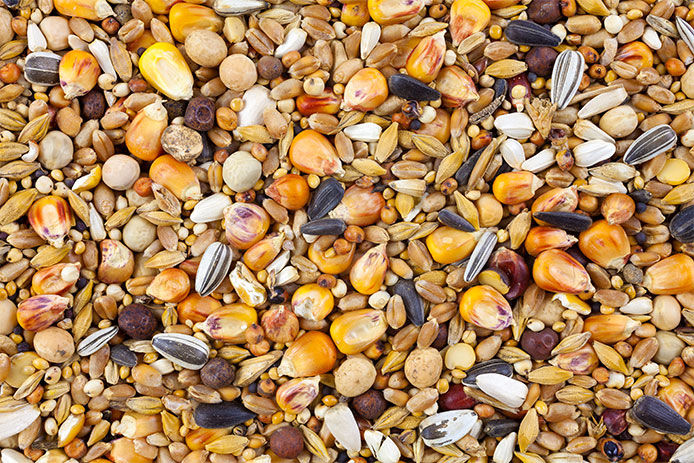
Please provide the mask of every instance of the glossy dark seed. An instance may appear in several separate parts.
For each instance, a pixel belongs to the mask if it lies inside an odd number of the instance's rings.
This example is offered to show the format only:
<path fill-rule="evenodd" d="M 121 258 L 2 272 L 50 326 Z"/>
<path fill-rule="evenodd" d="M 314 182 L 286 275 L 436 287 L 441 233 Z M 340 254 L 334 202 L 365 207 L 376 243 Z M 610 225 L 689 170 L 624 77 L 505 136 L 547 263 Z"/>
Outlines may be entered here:
<path fill-rule="evenodd" d="M 118 314 L 118 325 L 130 338 L 140 340 L 151 338 L 157 328 L 157 319 L 152 313 L 150 309 L 142 304 L 135 303 L 127 306 Z"/>
<path fill-rule="evenodd" d="M 505 30 L 505 34 L 509 42 L 519 45 L 556 47 L 560 44 L 561 39 L 547 29 L 540 25 L 531 21 L 523 20 L 514 20 L 510 22 Z"/>
<path fill-rule="evenodd" d="M 414 284 L 411 280 L 401 279 L 393 286 L 393 291 L 402 298 L 405 306 L 408 320 L 412 323 L 417 326 L 423 325 L 425 321 L 424 304 L 422 299 L 416 291 Z"/>
<path fill-rule="evenodd" d="M 251 419 L 255 418 L 256 414 L 247 409 L 238 403 L 234 402 L 223 402 L 215 404 L 202 403 L 198 405 L 194 411 L 194 418 L 197 425 L 204 428 L 210 428 L 215 429 L 232 427 L 243 423 Z"/>
<path fill-rule="evenodd" d="M 499 359 L 492 359 L 475 365 L 466 372 L 466 376 L 462 381 L 463 384 L 467 386 L 477 388 L 476 380 L 478 376 L 484 374 L 495 373 L 510 377 L 513 375 L 513 367 L 504 361 Z"/>
<path fill-rule="evenodd" d="M 559 341 L 559 336 L 552 328 L 548 327 L 538 332 L 535 332 L 531 330 L 525 330 L 520 340 L 522 348 L 535 360 L 548 360 L 551 356 L 551 352 L 558 343 Z"/>
<path fill-rule="evenodd" d="M 504 437 L 512 432 L 515 432 L 519 427 L 519 422 L 511 419 L 497 419 L 493 420 L 490 420 L 486 422 L 483 429 L 484 433 L 491 437 Z"/>
<path fill-rule="evenodd" d="M 270 437 L 270 448 L 279 457 L 287 459 L 295 459 L 304 449 L 303 433 L 297 428 L 289 425 L 278 428 Z"/>
<path fill-rule="evenodd" d="M 474 226 L 468 222 L 465 218 L 447 209 L 441 209 L 438 214 L 438 220 L 443 224 L 456 229 L 468 232 L 474 232 L 475 230 Z"/>
<path fill-rule="evenodd" d="M 346 230 L 347 226 L 345 222 L 341 219 L 325 218 L 327 219 L 320 219 L 309 222 L 301 226 L 300 230 L 302 234 L 315 235 L 341 235 Z"/>
<path fill-rule="evenodd" d="M 378 418 L 385 410 L 387 406 L 387 403 L 383 397 L 382 393 L 378 390 L 370 389 L 370 390 L 352 399 L 352 407 L 359 415 L 368 420 L 372 420 Z"/>
<path fill-rule="evenodd" d="M 214 127 L 215 119 L 215 107 L 213 102 L 211 99 L 203 97 L 196 97 L 191 99 L 187 106 L 184 118 L 185 120 L 185 125 L 195 130 L 202 131 L 206 131 L 210 130 Z"/>
<path fill-rule="evenodd" d="M 690 243 L 694 242 L 694 207 L 687 207 L 675 215 L 670 222 L 669 229 L 673 238 L 683 243 Z"/>
<path fill-rule="evenodd" d="M 571 232 L 578 233 L 588 229 L 592 224 L 592 220 L 588 215 L 572 212 L 550 211 L 548 212 L 537 212 L 533 214 L 534 218 L 547 223 L 552 226 Z"/>
<path fill-rule="evenodd" d="M 344 188 L 339 181 L 330 177 L 322 182 L 314 192 L 307 208 L 307 214 L 310 220 L 314 220 L 319 219 L 325 216 L 339 204 L 343 197 L 345 192 Z"/>
<path fill-rule="evenodd" d="M 81 114 L 83 118 L 91 120 L 92 119 L 100 119 L 104 115 L 106 108 L 106 101 L 102 91 L 92 90 L 81 98 L 82 110 Z"/>
<path fill-rule="evenodd" d="M 454 384 L 450 386 L 448 391 L 440 396 L 439 403 L 443 410 L 449 410 L 472 409 L 478 402 L 473 398 L 469 396 L 465 393 L 463 384 Z"/>
<path fill-rule="evenodd" d="M 642 425 L 648 428 L 653 429 L 664 434 L 671 434 L 684 435 L 689 433 L 691 429 L 691 425 L 666 403 L 655 397 L 645 395 L 638 399 L 634 404 L 630 412 L 631 416 Z"/>
<path fill-rule="evenodd" d="M 455 174 L 454 177 L 459 186 L 467 185 L 470 175 L 482 153 L 483 149 L 480 149 L 471 155 L 462 165 Z"/>
<path fill-rule="evenodd" d="M 235 369 L 228 361 L 220 357 L 216 357 L 209 360 L 201 370 L 200 373 L 200 378 L 205 385 L 214 389 L 218 389 L 229 385 L 235 379 Z"/>
<path fill-rule="evenodd" d="M 397 96 L 398 96 L 407 100 L 428 101 L 438 100 L 441 96 L 440 92 L 430 87 L 424 83 L 416 79 L 405 74 L 396 73 L 391 76 L 388 82 L 390 92 Z"/>
<path fill-rule="evenodd" d="M 137 357 L 135 353 L 131 351 L 124 345 L 120 344 L 117 344 L 110 347 L 110 356 L 114 363 L 120 365 L 129 367 L 133 367 L 137 365 Z"/>
<path fill-rule="evenodd" d="M 548 24 L 555 23 L 561 19 L 562 15 L 559 0 L 533 0 L 528 6 L 527 12 L 529 19 L 541 24 Z"/>
<path fill-rule="evenodd" d="M 534 47 L 525 55 L 525 61 L 528 66 L 529 71 L 543 77 L 549 76 L 552 72 L 554 63 L 558 55 L 558 52 L 552 48 L 548 47 Z"/>

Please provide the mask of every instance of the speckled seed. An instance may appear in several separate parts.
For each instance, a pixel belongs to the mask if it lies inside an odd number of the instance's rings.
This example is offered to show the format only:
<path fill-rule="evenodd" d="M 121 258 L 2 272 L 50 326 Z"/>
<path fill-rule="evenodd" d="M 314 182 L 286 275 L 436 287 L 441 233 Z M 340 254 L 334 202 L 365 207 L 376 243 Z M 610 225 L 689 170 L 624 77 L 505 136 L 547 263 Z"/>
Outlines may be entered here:
<path fill-rule="evenodd" d="M 369 390 L 375 381 L 377 372 L 372 362 L 364 357 L 354 357 L 346 359 L 335 372 L 335 386 L 338 392 L 347 397 L 354 397 L 364 393 Z"/>
<path fill-rule="evenodd" d="M 134 339 L 149 339 L 155 333 L 157 326 L 157 320 L 149 308 L 142 304 L 134 303 L 124 308 L 118 315 L 118 325 L 128 336 Z"/>
<path fill-rule="evenodd" d="M 72 161 L 74 149 L 72 139 L 64 133 L 60 131 L 50 131 L 46 135 L 39 144 L 39 155 L 38 160 L 47 170 L 61 169 L 66 166 Z"/>
<path fill-rule="evenodd" d="M 45 359 L 52 363 L 60 363 L 66 361 L 74 354 L 75 350 L 74 340 L 71 334 L 66 330 L 56 327 L 50 327 L 35 334 L 33 342 L 36 353 Z"/>
<path fill-rule="evenodd" d="M 106 185 L 115 190 L 120 191 L 126 190 L 132 186 L 138 178 L 140 174 L 140 168 L 138 162 L 132 157 L 127 155 L 117 154 L 107 159 L 102 168 L 102 179 Z"/>
<path fill-rule="evenodd" d="M 228 361 L 218 357 L 210 359 L 200 371 L 200 376 L 203 384 L 212 388 L 217 389 L 227 386 L 234 380 L 235 374 L 234 368 Z"/>
<path fill-rule="evenodd" d="M 204 29 L 195 29 L 185 38 L 185 50 L 190 59 L 201 66 L 208 67 L 213 67 L 218 65 L 223 61 L 227 54 L 227 47 L 222 37 L 214 32 Z"/>
<path fill-rule="evenodd" d="M 423 348 L 413 350 L 409 355 L 405 363 L 404 371 L 407 378 L 413 386 L 420 388 L 428 387 L 436 383 L 440 376 L 443 365 L 443 361 L 438 350 L 433 348 Z"/>
<path fill-rule="evenodd" d="M 147 220 L 139 216 L 133 216 L 123 228 L 122 236 L 123 240 L 127 247 L 136 252 L 143 252 L 156 238 L 156 226 Z"/>

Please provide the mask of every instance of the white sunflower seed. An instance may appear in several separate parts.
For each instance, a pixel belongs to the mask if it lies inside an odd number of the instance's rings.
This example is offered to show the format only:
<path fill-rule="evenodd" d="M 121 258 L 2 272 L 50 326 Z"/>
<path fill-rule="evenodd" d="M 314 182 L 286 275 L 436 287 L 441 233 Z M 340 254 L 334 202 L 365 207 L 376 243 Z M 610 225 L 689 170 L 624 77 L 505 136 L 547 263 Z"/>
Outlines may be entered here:
<path fill-rule="evenodd" d="M 524 161 L 521 166 L 521 169 L 536 173 L 540 172 L 554 165 L 556 161 L 555 152 L 551 149 L 545 149 Z"/>
<path fill-rule="evenodd" d="M 520 407 L 523 403 L 528 393 L 528 388 L 524 383 L 497 373 L 490 373 L 477 376 L 476 381 L 477 385 L 483 392 L 496 399 L 508 406 L 514 408 Z"/>
<path fill-rule="evenodd" d="M 325 414 L 324 422 L 330 432 L 341 445 L 346 449 L 351 451 L 358 452 L 361 448 L 361 442 L 359 430 L 357 423 L 352 412 L 346 404 L 341 403 L 328 409 Z"/>
<path fill-rule="evenodd" d="M 525 153 L 521 144 L 516 139 L 507 139 L 499 146 L 499 150 L 505 162 L 514 169 L 520 170 L 522 164 L 525 160 Z"/>
<path fill-rule="evenodd" d="M 79 356 L 86 357 L 96 352 L 110 341 L 118 332 L 118 326 L 116 325 L 99 330 L 91 334 L 81 341 L 77 347 L 77 352 Z"/>
<path fill-rule="evenodd" d="M 516 432 L 512 432 L 502 439 L 497 445 L 493 455 L 492 460 L 495 463 L 510 463 L 513 457 L 513 454 L 516 442 L 517 434 Z"/>
<path fill-rule="evenodd" d="M 494 120 L 494 126 L 506 136 L 517 139 L 525 139 L 531 136 L 535 129 L 531 119 L 527 114 L 518 112 L 501 115 Z"/>
<path fill-rule="evenodd" d="M 397 463 L 400 459 L 401 454 L 399 449 L 392 439 L 384 435 L 382 432 L 373 430 L 364 430 L 364 439 L 371 452 L 376 459 L 383 463 Z"/>
<path fill-rule="evenodd" d="M 591 140 L 578 145 L 574 148 L 573 153 L 576 166 L 583 167 L 590 167 L 600 162 L 608 159 L 615 153 L 616 149 L 615 145 L 602 140 Z"/>
<path fill-rule="evenodd" d="M 471 410 L 454 410 L 436 414 L 424 419 L 419 426 L 420 434 L 425 444 L 431 447 L 443 447 L 455 443 L 467 434 L 468 434 L 478 420 L 477 414 Z"/>

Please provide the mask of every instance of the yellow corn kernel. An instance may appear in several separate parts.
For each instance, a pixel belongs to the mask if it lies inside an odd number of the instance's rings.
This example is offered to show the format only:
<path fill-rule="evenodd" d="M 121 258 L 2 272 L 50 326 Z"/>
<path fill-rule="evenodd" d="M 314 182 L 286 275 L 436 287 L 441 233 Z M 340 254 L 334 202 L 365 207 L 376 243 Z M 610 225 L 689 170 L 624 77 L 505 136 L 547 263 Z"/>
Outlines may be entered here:
<path fill-rule="evenodd" d="M 221 32 L 224 22 L 222 18 L 216 14 L 214 10 L 205 6 L 182 2 L 174 4 L 169 11 L 169 26 L 172 34 L 176 41 L 183 43 L 189 33 L 196 29 L 205 29 L 214 32 Z"/>
<path fill-rule="evenodd" d="M 352 76 L 345 87 L 343 98 L 343 109 L 348 110 L 371 111 L 383 103 L 388 96 L 388 86 L 386 78 L 378 69 L 372 68 L 364 68 Z"/>
<path fill-rule="evenodd" d="M 551 249 L 542 252 L 538 255 L 534 263 L 532 272 L 536 284 L 541 288 L 547 291 L 577 294 L 594 289 L 591 283 L 590 277 L 584 267 L 570 255 L 564 251 L 557 249 Z"/>
<path fill-rule="evenodd" d="M 480 327 L 494 331 L 504 329 L 512 323 L 513 317 L 510 305 L 503 295 L 490 286 L 484 285 L 479 285 L 468 289 L 463 295 L 460 301 L 459 308 L 462 318 L 466 321 Z"/>
<path fill-rule="evenodd" d="M 450 11 L 450 15 L 449 26 L 454 46 L 458 46 L 460 42 L 471 35 L 484 29 L 491 19 L 491 12 L 486 3 L 481 0 L 455 0 L 451 6 Z"/>
<path fill-rule="evenodd" d="M 564 249 L 568 248 L 578 241 L 577 239 L 561 229 L 549 227 L 533 227 L 529 231 L 525 241 L 526 251 L 532 256 L 536 256 L 544 250 L 553 249 Z"/>
<path fill-rule="evenodd" d="M 615 269 L 621 269 L 626 263 L 631 253 L 631 247 L 625 231 L 620 225 L 610 225 L 604 220 L 600 220 L 595 222 L 586 230 L 580 233 L 578 244 L 581 251 L 586 257 L 599 265 L 606 268 Z"/>
<path fill-rule="evenodd" d="M 323 273 L 335 275 L 339 274 L 350 268 L 355 252 L 355 243 L 350 243 L 351 247 L 349 252 L 344 254 L 337 254 L 332 247 L 325 250 L 320 250 L 315 242 L 309 246 L 308 253 L 308 257 L 319 269 Z M 328 251 L 332 251 L 329 256 Z"/>
<path fill-rule="evenodd" d="M 190 278 L 183 270 L 176 268 L 168 268 L 158 273 L 146 289 L 146 294 L 156 299 L 166 302 L 178 303 L 184 300 L 190 291 Z"/>
<path fill-rule="evenodd" d="M 191 430 L 185 437 L 185 443 L 190 450 L 199 450 L 204 449 L 206 445 L 230 433 L 230 429 L 226 428 L 222 429 L 218 429 L 198 428 L 199 429 Z"/>
<path fill-rule="evenodd" d="M 282 245 L 285 237 L 284 233 L 279 233 L 264 238 L 252 246 L 244 253 L 243 260 L 247 267 L 254 271 L 258 272 L 262 270 L 275 259 L 282 249 Z"/>
<path fill-rule="evenodd" d="M 63 16 L 78 17 L 93 21 L 101 20 L 113 15 L 115 15 L 109 3 L 105 0 L 54 0 L 53 4 L 58 12 Z"/>
<path fill-rule="evenodd" d="M 369 295 L 378 291 L 383 283 L 388 269 L 389 261 L 386 251 L 386 245 L 382 244 L 370 249 L 354 263 L 350 272 L 350 281 L 355 290 L 362 294 Z"/>
<path fill-rule="evenodd" d="M 443 264 L 450 264 L 462 260 L 470 255 L 476 244 L 475 236 L 471 233 L 459 230 L 447 226 L 443 226 L 438 228 L 426 238 L 426 246 L 433 259 L 437 262 Z"/>
<path fill-rule="evenodd" d="M 225 231 L 228 242 L 238 249 L 244 250 L 249 248 L 260 241 L 265 236 L 270 224 L 270 218 L 266 211 L 261 207 L 252 203 L 243 203 L 237 202 L 224 209 Z"/>
<path fill-rule="evenodd" d="M 195 323 L 202 322 L 211 314 L 222 307 L 222 303 L 210 296 L 203 297 L 196 293 L 192 293 L 177 305 L 177 309 L 179 321 L 184 323 L 189 320 Z"/>
<path fill-rule="evenodd" d="M 331 291 L 315 283 L 300 286 L 293 294 L 291 303 L 292 309 L 296 315 L 311 321 L 320 321 L 326 318 L 332 312 L 334 305 L 334 299 Z"/>
<path fill-rule="evenodd" d="M 656 263 L 648 268 L 645 273 L 643 284 L 651 293 L 661 295 L 667 295 L 684 293 L 694 291 L 694 260 L 686 254 L 675 254 L 664 259 Z"/>
<path fill-rule="evenodd" d="M 168 14 L 170 10 L 173 5 L 180 2 L 182 0 L 145 0 L 155 14 L 161 15 L 162 14 Z"/>
<path fill-rule="evenodd" d="M 475 84 L 471 77 L 460 67 L 454 65 L 444 67 L 439 73 L 437 79 L 436 88 L 441 92 L 442 98 L 442 102 L 446 107 L 458 108 L 479 99 Z"/>
<path fill-rule="evenodd" d="M 88 52 L 80 50 L 71 50 L 62 57 L 59 66 L 59 78 L 61 87 L 64 92 L 64 97 L 69 100 L 85 95 L 96 86 L 101 70 L 96 58 Z"/>
<path fill-rule="evenodd" d="M 361 27 L 369 21 L 370 17 L 366 0 L 361 1 L 345 2 L 342 6 L 340 17 L 341 22 L 342 22 L 348 26 L 352 26 Z"/>
<path fill-rule="evenodd" d="M 424 0 L 411 0 L 406 2 L 399 0 L 368 0 L 368 10 L 371 17 L 374 21 L 382 25 L 386 25 L 402 23 L 416 16 L 424 7 Z"/>
<path fill-rule="evenodd" d="M 275 399 L 279 407 L 286 413 L 297 415 L 306 408 L 318 397 L 320 385 L 320 376 L 313 376 L 308 378 L 298 378 L 287 381 L 278 388 L 275 395 Z"/>
<path fill-rule="evenodd" d="M 180 51 L 174 45 L 164 42 L 158 42 L 148 47 L 138 61 L 138 66 L 142 75 L 148 83 L 171 99 L 178 100 L 186 100 L 193 97 L 193 77 L 189 67 Z"/>
<path fill-rule="evenodd" d="M 73 440 L 83 428 L 85 421 L 85 414 L 74 415 L 76 414 L 70 414 L 61 425 L 56 436 L 58 437 L 57 444 L 59 447 L 63 447 Z"/>
<path fill-rule="evenodd" d="M 202 331 L 214 339 L 232 343 L 243 343 L 246 341 L 245 332 L 248 327 L 258 321 L 257 313 L 255 309 L 243 303 L 234 303 L 217 310 L 208 316 L 201 326 Z"/>
<path fill-rule="evenodd" d="M 170 155 L 158 156 L 152 163 L 149 172 L 151 180 L 165 187 L 169 190 L 179 199 L 183 201 L 194 200 L 198 200 L 202 198 L 199 180 L 190 166 L 182 162 L 178 161 Z"/>
<path fill-rule="evenodd" d="M 285 352 L 281 362 L 277 370 L 279 374 L 294 377 L 312 376 L 326 373 L 332 369 L 336 362 L 337 354 L 335 345 L 329 336 L 322 332 L 318 331 L 308 331 L 302 335 L 292 343 Z"/>
<path fill-rule="evenodd" d="M 335 319 L 330 326 L 330 334 L 338 349 L 341 352 L 347 355 L 353 355 L 363 351 L 382 336 L 388 328 L 384 312 L 379 310 L 367 309 L 361 309 L 344 313 Z"/>
<path fill-rule="evenodd" d="M 292 210 L 297 210 L 302 208 L 308 203 L 309 197 L 309 185 L 306 179 L 300 175 L 292 174 L 288 174 L 277 179 L 265 189 L 265 193 L 271 198 L 287 209 Z"/>
<path fill-rule="evenodd" d="M 688 165 L 684 160 L 676 158 L 669 158 L 663 167 L 657 175 L 658 180 L 664 183 L 675 186 L 684 183 L 689 178 L 691 171 Z"/>
<path fill-rule="evenodd" d="M 578 206 L 579 200 L 577 186 L 573 185 L 566 188 L 554 188 L 542 194 L 534 200 L 531 209 L 531 213 L 542 212 L 574 212 Z M 548 225 L 539 220 L 535 219 L 540 225 Z"/>
<path fill-rule="evenodd" d="M 578 375 L 586 375 L 591 373 L 599 364 L 599 360 L 595 351 L 590 344 L 586 344 L 580 349 L 573 352 L 559 354 L 549 362 L 553 365 Z"/>
<path fill-rule="evenodd" d="M 152 463 L 154 460 L 141 455 L 135 451 L 135 445 L 133 439 L 122 437 L 111 442 L 112 446 L 108 457 L 115 463 Z"/>
<path fill-rule="evenodd" d="M 608 344 L 613 344 L 626 339 L 640 326 L 639 322 L 625 315 L 619 314 L 602 314 L 592 316 L 585 319 L 584 326 L 584 332 L 592 332 L 592 340 Z"/>
<path fill-rule="evenodd" d="M 437 76 L 443 64 L 446 48 L 444 36 L 445 32 L 442 31 L 434 35 L 423 38 L 409 55 L 406 61 L 406 70 L 409 75 L 423 82 L 428 83 L 433 81 Z"/>
<path fill-rule="evenodd" d="M 128 128 L 125 135 L 125 142 L 128 149 L 131 154 L 145 161 L 152 161 L 164 152 L 161 143 L 161 137 L 168 124 L 168 114 L 161 101 L 157 101 L 140 110 Z"/>
<path fill-rule="evenodd" d="M 70 289 L 77 281 L 80 275 L 81 263 L 60 263 L 38 270 L 32 277 L 32 291 L 36 294 L 51 294 L 62 295 Z"/>
<path fill-rule="evenodd" d="M 300 172 L 322 176 L 343 172 L 342 164 L 338 156 L 335 148 L 327 138 L 314 130 L 309 129 L 303 131 L 293 138 L 289 151 L 289 160 Z"/>
<path fill-rule="evenodd" d="M 622 61 L 632 65 L 640 69 L 653 66 L 653 54 L 650 48 L 644 42 L 634 41 L 636 42 L 631 42 L 621 47 L 618 51 L 614 59 L 618 61 Z"/>
<path fill-rule="evenodd" d="M 690 386 L 679 378 L 669 377 L 670 384 L 664 387 L 658 391 L 658 397 L 669 405 L 679 414 L 684 417 L 686 417 L 694 401 L 694 392 Z"/>
<path fill-rule="evenodd" d="M 28 219 L 31 226 L 38 235 L 56 247 L 61 247 L 64 239 L 69 232 L 74 219 L 70 207 L 64 199 L 58 196 L 52 195 L 41 198 L 34 203 L 29 210 L 28 215 Z"/>
<path fill-rule="evenodd" d="M 525 171 L 516 171 L 501 174 L 495 178 L 492 188 L 493 193 L 497 200 L 504 204 L 510 205 L 519 204 L 532 198 L 537 190 L 544 182 L 531 172 Z"/>

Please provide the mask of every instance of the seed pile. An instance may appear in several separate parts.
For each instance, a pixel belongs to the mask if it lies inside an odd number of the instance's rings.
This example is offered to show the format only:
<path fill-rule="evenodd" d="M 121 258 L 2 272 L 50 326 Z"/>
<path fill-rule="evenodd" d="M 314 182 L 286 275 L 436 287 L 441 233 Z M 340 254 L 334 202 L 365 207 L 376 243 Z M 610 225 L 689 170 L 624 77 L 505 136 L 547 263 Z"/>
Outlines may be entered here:
<path fill-rule="evenodd" d="M 0 13 L 0 453 L 3 463 L 265 463 L 291 461 L 306 463 L 487 463 L 694 463 L 694 154 L 694 7 L 680 0 L 3 0 Z"/>

